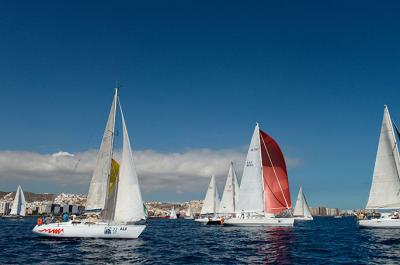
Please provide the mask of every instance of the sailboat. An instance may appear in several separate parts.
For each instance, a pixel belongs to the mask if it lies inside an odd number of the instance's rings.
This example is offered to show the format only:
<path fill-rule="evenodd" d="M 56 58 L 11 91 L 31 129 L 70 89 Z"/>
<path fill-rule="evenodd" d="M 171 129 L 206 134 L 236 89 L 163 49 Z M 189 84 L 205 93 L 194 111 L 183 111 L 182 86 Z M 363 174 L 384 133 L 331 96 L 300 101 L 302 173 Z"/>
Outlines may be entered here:
<path fill-rule="evenodd" d="M 384 112 L 376 158 L 371 187 L 367 204 L 365 209 L 372 210 L 381 210 L 385 211 L 396 209 L 400 209 L 400 159 L 396 136 L 400 139 L 400 132 L 391 119 L 388 108 L 385 104 L 384 108 Z M 400 223 L 399 214 L 383 213 L 379 217 L 375 217 L 371 219 L 366 219 L 358 221 L 360 227 L 364 227 L 373 228 L 377 227 L 392 228 L 400 228 Z"/>
<path fill-rule="evenodd" d="M 172 208 L 169 216 L 169 219 L 177 219 L 177 215 L 175 210 L 173 206 Z"/>
<path fill-rule="evenodd" d="M 240 187 L 238 204 L 236 217 L 225 220 L 224 224 L 228 225 L 247 226 L 293 226 L 294 221 L 294 217 L 277 217 L 289 212 L 292 206 L 291 202 L 286 164 L 281 149 L 274 139 L 260 129 L 258 123 L 255 127 L 247 155 Z"/>
<path fill-rule="evenodd" d="M 238 200 L 239 196 L 239 186 L 235 170 L 233 165 L 233 161 L 230 164 L 227 178 L 220 204 L 219 210 L 219 214 L 223 216 L 225 217 L 223 218 L 229 217 L 233 217 L 237 211 Z"/>
<path fill-rule="evenodd" d="M 89 189 L 86 206 L 88 219 L 79 220 L 73 220 L 66 222 L 37 225 L 33 228 L 33 232 L 41 236 L 54 237 L 67 237 L 116 238 L 137 238 L 142 233 L 146 226 L 140 223 L 146 219 L 144 208 L 130 142 L 127 128 L 118 94 L 118 88 L 116 88 L 112 103 L 112 105 L 98 154 Z M 114 149 L 115 123 L 118 104 L 121 116 L 123 136 L 121 163 L 119 164 L 114 158 Z"/>
<path fill-rule="evenodd" d="M 192 220 L 194 219 L 192 209 L 190 203 L 189 204 L 187 211 L 186 210 L 184 219 L 188 219 Z"/>
<path fill-rule="evenodd" d="M 18 185 L 17 189 L 12 206 L 11 211 L 9 215 L 3 216 L 5 218 L 9 218 L 24 217 L 26 214 L 26 203 L 24 194 L 22 189 L 20 185 Z"/>
<path fill-rule="evenodd" d="M 304 221 L 309 221 L 313 220 L 313 216 L 312 215 L 309 207 L 304 194 L 302 190 L 302 187 L 300 187 L 300 188 L 297 199 L 296 204 L 293 215 L 295 219 L 295 220 Z"/>
<path fill-rule="evenodd" d="M 211 220 L 216 220 L 217 218 L 217 212 L 219 208 L 220 201 L 219 196 L 218 189 L 216 185 L 215 176 L 212 176 L 208 188 L 203 204 L 200 214 L 200 217 L 197 219 L 195 219 L 196 222 L 207 223 Z"/>

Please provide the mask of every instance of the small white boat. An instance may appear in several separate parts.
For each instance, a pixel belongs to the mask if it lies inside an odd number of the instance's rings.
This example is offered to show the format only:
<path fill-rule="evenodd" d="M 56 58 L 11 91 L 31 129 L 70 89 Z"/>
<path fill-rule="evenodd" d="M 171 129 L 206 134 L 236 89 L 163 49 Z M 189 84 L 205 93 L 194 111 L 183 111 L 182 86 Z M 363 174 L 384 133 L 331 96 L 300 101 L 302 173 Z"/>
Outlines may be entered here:
<path fill-rule="evenodd" d="M 236 212 L 237 212 L 237 208 L 239 197 L 239 190 L 240 190 L 235 169 L 233 165 L 233 161 L 230 164 L 226 182 L 221 200 L 218 212 L 219 216 L 224 216 L 225 218 L 229 218 L 234 217 Z"/>
<path fill-rule="evenodd" d="M 26 214 L 26 202 L 24 194 L 22 189 L 20 185 L 18 185 L 16 193 L 12 204 L 11 211 L 9 215 L 3 216 L 3 218 L 23 218 Z"/>
<path fill-rule="evenodd" d="M 213 218 L 217 217 L 217 212 L 219 208 L 220 202 L 218 190 L 215 180 L 215 176 L 212 176 L 208 188 L 203 204 L 200 214 L 199 218 L 195 219 L 196 222 L 204 223 L 208 223 L 209 219 L 209 218 Z"/>
<path fill-rule="evenodd" d="M 169 219 L 177 219 L 177 215 L 175 210 L 173 206 L 173 208 L 171 210 L 169 217 Z"/>
<path fill-rule="evenodd" d="M 88 219 L 79 222 L 73 221 L 45 224 L 38 224 L 33 228 L 33 232 L 41 236 L 52 237 L 80 237 L 103 238 L 138 238 L 146 226 L 136 224 L 146 219 L 146 216 L 141 194 L 130 142 L 124 117 L 118 95 L 118 90 L 116 88 L 111 109 L 96 162 L 90 185 L 87 199 L 86 210 L 99 213 L 99 218 L 92 221 Z M 123 141 L 122 149 L 121 164 L 113 159 L 114 137 L 116 112 L 118 102 L 122 121 Z"/>
<path fill-rule="evenodd" d="M 375 210 L 385 210 L 400 209 L 400 178 L 400 159 L 396 136 L 400 139 L 400 134 L 398 129 L 392 121 L 389 112 L 388 108 L 385 104 L 384 108 L 384 112 L 379 141 L 375 164 L 371 187 L 366 209 Z M 384 213 L 378 218 L 359 220 L 358 223 L 360 227 L 373 228 L 400 228 L 400 219 L 396 218 L 388 213 Z"/>
<path fill-rule="evenodd" d="M 185 211 L 185 215 L 184 219 L 192 220 L 194 219 L 190 203 L 186 212 Z"/>
<path fill-rule="evenodd" d="M 302 190 L 302 187 L 300 187 L 300 188 L 297 199 L 295 208 L 293 214 L 295 220 L 300 221 L 312 221 L 313 219 L 313 217 L 310 210 L 304 194 Z"/>
<path fill-rule="evenodd" d="M 343 217 L 340 215 L 338 215 L 333 217 L 336 219 L 341 219 Z"/>
<path fill-rule="evenodd" d="M 245 226 L 293 226 L 294 221 L 294 217 L 280 218 L 276 217 L 284 212 L 288 212 L 292 207 L 291 203 L 287 171 L 284 157 L 280 148 L 276 141 L 260 129 L 258 123 L 255 127 L 247 155 L 240 187 L 238 204 L 236 217 L 224 220 L 224 225 Z"/>

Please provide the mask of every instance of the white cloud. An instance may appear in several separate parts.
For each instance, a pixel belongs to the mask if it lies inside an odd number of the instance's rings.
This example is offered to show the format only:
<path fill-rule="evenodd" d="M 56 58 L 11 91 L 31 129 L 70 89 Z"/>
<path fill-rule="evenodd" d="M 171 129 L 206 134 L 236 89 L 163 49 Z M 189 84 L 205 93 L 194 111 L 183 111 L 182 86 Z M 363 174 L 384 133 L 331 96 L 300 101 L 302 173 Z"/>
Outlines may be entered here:
<path fill-rule="evenodd" d="M 178 194 L 194 192 L 200 192 L 204 190 L 211 175 L 215 175 L 222 182 L 227 173 L 230 161 L 234 162 L 239 177 L 241 176 L 246 151 L 230 149 L 219 150 L 203 149 L 194 149 L 183 152 L 166 153 L 150 150 L 136 151 L 134 155 L 142 191 L 146 193 L 169 191 L 174 191 Z M 30 152 L 12 151 L 0 151 L 0 186 L 12 183 L 14 187 L 19 183 L 33 183 L 52 189 L 73 192 L 78 188 L 80 193 L 87 190 L 97 154 L 97 150 L 90 150 L 73 154 L 61 151 L 53 154 L 42 154 Z M 297 159 L 288 159 L 288 166 L 296 166 L 301 162 Z M 29 189 L 32 187 L 25 187 L 27 191 L 36 191 Z"/>

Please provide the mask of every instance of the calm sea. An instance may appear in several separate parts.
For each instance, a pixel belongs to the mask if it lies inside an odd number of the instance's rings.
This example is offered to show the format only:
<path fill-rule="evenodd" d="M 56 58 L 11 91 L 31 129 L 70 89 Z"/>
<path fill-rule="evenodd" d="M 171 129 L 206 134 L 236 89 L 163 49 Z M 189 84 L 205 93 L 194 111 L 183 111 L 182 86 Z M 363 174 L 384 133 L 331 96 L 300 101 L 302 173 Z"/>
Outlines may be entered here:
<path fill-rule="evenodd" d="M 48 239 L 35 236 L 30 232 L 36 221 L 35 217 L 22 220 L 0 220 L 0 264 L 77 264 L 81 263 L 90 264 L 124 264 L 128 263 L 147 264 L 302 264 L 386 264 L 400 263 L 400 230 L 390 230 L 382 229 L 376 230 L 358 229 L 354 218 L 335 219 L 331 218 L 316 218 L 311 222 L 298 223 L 292 228 L 240 227 L 222 227 L 201 225 L 189 220 L 150 220 L 146 229 L 139 239 L 135 240 L 72 239 Z"/>

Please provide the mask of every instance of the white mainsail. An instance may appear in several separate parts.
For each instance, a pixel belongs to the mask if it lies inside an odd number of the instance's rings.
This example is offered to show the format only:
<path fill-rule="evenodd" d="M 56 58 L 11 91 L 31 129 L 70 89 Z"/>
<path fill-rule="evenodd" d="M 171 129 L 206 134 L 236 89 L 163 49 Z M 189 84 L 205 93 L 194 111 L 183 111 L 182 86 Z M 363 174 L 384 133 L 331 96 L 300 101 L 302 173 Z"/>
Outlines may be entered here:
<path fill-rule="evenodd" d="M 144 208 L 135 165 L 134 163 L 132 151 L 128 133 L 124 117 L 121 106 L 121 104 L 119 104 L 121 115 L 123 131 L 123 145 L 122 156 L 119 174 L 117 195 L 114 216 L 114 222 L 134 222 L 145 218 Z"/>
<path fill-rule="evenodd" d="M 397 143 L 391 118 L 387 106 L 385 106 L 378 147 L 375 164 L 372 183 L 368 201 L 366 208 L 369 209 L 387 209 L 400 208 L 400 166 L 399 153 Z"/>
<path fill-rule="evenodd" d="M 11 215 L 25 216 L 26 212 L 26 203 L 25 199 L 24 194 L 20 185 L 19 185 L 16 192 L 12 206 L 10 214 Z"/>
<path fill-rule="evenodd" d="M 211 179 L 203 204 L 200 214 L 216 214 L 219 208 L 220 202 L 219 195 L 215 180 L 215 176 L 212 176 Z"/>
<path fill-rule="evenodd" d="M 219 213 L 227 214 L 231 214 L 236 213 L 236 208 L 238 204 L 239 192 L 239 186 L 235 170 L 232 162 L 231 162 L 226 182 L 220 204 Z"/>
<path fill-rule="evenodd" d="M 108 119 L 104 133 L 99 151 L 97 157 L 95 166 L 91 180 L 86 204 L 86 210 L 104 209 L 106 202 L 106 197 L 108 186 L 108 178 L 110 173 L 113 150 L 115 123 L 116 109 L 117 103 L 118 93 L 117 89 L 116 89 Z"/>
<path fill-rule="evenodd" d="M 193 217 L 192 208 L 191 210 L 191 206 L 190 203 L 186 212 L 185 213 L 186 218 L 187 217 L 191 217 L 192 218 Z"/>
<path fill-rule="evenodd" d="M 263 182 L 261 165 L 260 144 L 259 127 L 258 123 L 255 127 L 254 131 L 248 151 L 246 161 L 244 167 L 243 174 L 240 186 L 238 206 L 237 207 L 237 213 L 244 212 L 264 212 L 264 205 Z"/>
<path fill-rule="evenodd" d="M 172 207 L 169 218 L 172 219 L 177 219 L 177 215 L 175 210 L 174 207 Z"/>
<path fill-rule="evenodd" d="M 310 212 L 309 206 L 307 202 L 301 187 L 300 188 L 297 199 L 295 208 L 293 214 L 295 216 L 304 217 L 308 217 L 308 218 L 312 217 L 311 210 Z"/>

